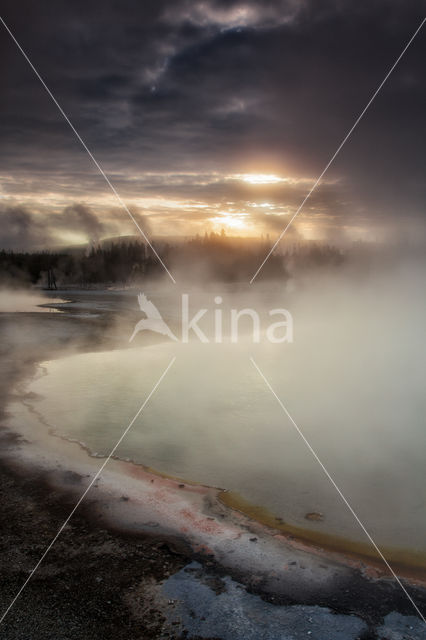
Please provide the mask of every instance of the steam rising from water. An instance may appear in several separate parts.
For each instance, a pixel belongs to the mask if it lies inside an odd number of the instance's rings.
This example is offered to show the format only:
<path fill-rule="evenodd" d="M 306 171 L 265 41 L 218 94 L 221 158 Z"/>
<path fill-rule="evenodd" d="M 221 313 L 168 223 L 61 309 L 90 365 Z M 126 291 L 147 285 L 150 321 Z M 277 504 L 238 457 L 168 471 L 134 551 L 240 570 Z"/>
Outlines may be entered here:
<path fill-rule="evenodd" d="M 0 291 L 0 313 L 36 312 L 55 311 L 39 305 L 59 303 L 65 302 L 63 300 L 50 298 L 44 296 L 38 292 L 32 292 L 25 290 L 18 290 L 4 289 Z"/>
<path fill-rule="evenodd" d="M 92 451 L 103 455 L 110 450 L 172 357 L 177 354 L 177 362 L 118 451 L 119 455 L 183 478 L 234 490 L 251 502 L 265 506 L 274 514 L 291 523 L 357 539 L 364 537 L 249 360 L 252 354 L 287 408 L 378 543 L 425 551 L 425 499 L 424 476 L 426 396 L 424 392 L 424 374 L 426 305 L 423 294 L 424 264 L 407 264 L 385 269 L 368 276 L 345 272 L 304 280 L 290 294 L 285 286 L 218 289 L 191 292 L 193 309 L 213 301 L 215 293 L 224 296 L 223 308 L 249 306 L 265 312 L 272 307 L 288 307 L 294 318 L 294 344 L 251 344 L 249 325 L 240 344 L 201 344 L 195 339 L 188 345 L 168 343 L 144 348 L 145 335 L 141 334 L 133 349 L 124 349 L 134 322 L 117 318 L 116 331 L 123 350 L 77 355 L 44 364 L 46 373 L 29 388 L 43 397 L 32 407 L 56 432 L 83 441 Z M 178 324 L 177 294 L 149 293 L 166 319 Z M 15 421 L 32 420 L 42 428 L 35 416 L 15 403 Z M 324 522 L 310 523 L 303 516 L 314 510 L 324 514 Z"/>

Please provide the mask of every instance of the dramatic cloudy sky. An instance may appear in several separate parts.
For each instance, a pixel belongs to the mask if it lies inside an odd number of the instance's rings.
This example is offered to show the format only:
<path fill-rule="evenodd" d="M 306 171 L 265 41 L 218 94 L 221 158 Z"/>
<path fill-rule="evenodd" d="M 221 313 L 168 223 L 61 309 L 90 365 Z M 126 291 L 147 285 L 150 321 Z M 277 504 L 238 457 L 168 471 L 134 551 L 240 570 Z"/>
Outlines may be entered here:
<path fill-rule="evenodd" d="M 242 235 L 270 234 L 274 238 L 285 225 L 421 21 L 425 3 L 413 0 L 371 0 L 362 3 L 351 0 L 72 0 L 12 0 L 3 0 L 2 16 L 139 222 L 153 235 L 186 235 L 224 228 L 228 233 Z M 133 232 L 132 224 L 2 25 L 0 25 L 1 94 L 0 107 L 0 246 L 9 247 L 66 244 Z M 308 238 L 327 238 L 333 241 L 417 236 L 424 233 L 426 97 L 425 73 L 426 31 L 424 27 L 296 222 L 293 232 Z"/>

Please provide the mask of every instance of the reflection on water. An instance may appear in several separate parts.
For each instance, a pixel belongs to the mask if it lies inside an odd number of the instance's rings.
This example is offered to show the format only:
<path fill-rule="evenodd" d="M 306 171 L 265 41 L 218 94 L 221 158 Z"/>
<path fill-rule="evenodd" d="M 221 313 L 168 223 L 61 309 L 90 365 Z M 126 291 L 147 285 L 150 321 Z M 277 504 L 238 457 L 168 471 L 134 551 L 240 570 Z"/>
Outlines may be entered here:
<path fill-rule="evenodd" d="M 32 403 L 38 415 L 59 433 L 83 441 L 95 454 L 108 454 L 174 355 L 178 356 L 174 365 L 116 453 L 168 474 L 234 491 L 251 503 L 260 505 L 292 525 L 363 541 L 365 537 L 248 358 L 253 353 L 262 370 L 374 538 L 382 545 L 426 551 L 424 505 L 426 496 L 423 479 L 425 444 L 422 419 L 426 412 L 421 373 L 412 363 L 412 353 L 396 345 L 385 353 L 376 339 L 367 352 L 354 350 L 344 331 L 332 329 L 336 348 L 330 351 L 328 340 L 318 341 L 317 328 L 299 326 L 304 338 L 292 345 L 281 346 L 237 345 L 165 344 L 143 348 L 77 355 L 44 364 L 44 374 L 30 384 L 30 390 L 42 397 Z M 24 407 L 15 404 L 13 412 L 17 421 L 23 418 Z M 41 428 L 35 412 L 24 416 Z M 350 357 L 350 366 L 342 371 L 342 361 Z M 322 513 L 322 518 L 305 518 L 311 513 Z M 403 386 L 400 379 L 401 369 L 405 376 Z"/>

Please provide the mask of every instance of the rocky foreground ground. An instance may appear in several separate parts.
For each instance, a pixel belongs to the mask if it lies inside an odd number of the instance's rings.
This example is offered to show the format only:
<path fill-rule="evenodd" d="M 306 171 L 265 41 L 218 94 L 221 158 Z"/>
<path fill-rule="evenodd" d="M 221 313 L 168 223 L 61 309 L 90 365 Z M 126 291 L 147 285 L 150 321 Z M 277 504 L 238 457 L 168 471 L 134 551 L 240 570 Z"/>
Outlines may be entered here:
<path fill-rule="evenodd" d="M 249 592 L 244 585 L 228 576 L 209 560 L 196 561 L 175 541 L 150 537 L 130 537 L 94 526 L 89 514 L 82 509 L 70 522 L 1 625 L 2 637 L 8 640 L 125 640 L 171 639 L 272 640 L 295 640 L 301 638 L 320 640 L 373 640 L 420 640 L 426 638 L 425 624 L 418 618 L 396 612 L 385 613 L 386 603 L 373 601 L 356 614 L 336 612 L 327 607 L 286 603 Z M 44 485 L 40 478 L 17 475 L 9 469 L 0 468 L 0 492 L 2 508 L 0 512 L 0 570 L 1 580 L 0 603 L 2 611 L 6 609 L 64 520 L 71 507 L 63 498 Z"/>

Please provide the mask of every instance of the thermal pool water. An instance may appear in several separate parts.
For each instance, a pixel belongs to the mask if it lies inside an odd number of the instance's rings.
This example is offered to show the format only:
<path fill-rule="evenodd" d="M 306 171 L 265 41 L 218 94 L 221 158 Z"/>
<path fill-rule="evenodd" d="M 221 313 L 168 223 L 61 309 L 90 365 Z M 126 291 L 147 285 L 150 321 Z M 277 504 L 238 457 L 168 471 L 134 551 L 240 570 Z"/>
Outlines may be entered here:
<path fill-rule="evenodd" d="M 107 456 L 173 357 L 177 359 L 116 452 L 121 459 L 128 459 L 168 475 L 228 490 L 234 504 L 260 506 L 268 516 L 300 529 L 365 543 L 364 534 L 250 360 L 251 354 L 286 407 L 377 543 L 385 548 L 406 551 L 421 558 L 426 551 L 424 460 L 426 448 L 421 419 L 426 413 L 426 397 L 421 391 L 421 380 L 414 367 L 404 369 L 411 380 L 399 385 L 398 375 L 382 377 L 383 370 L 401 369 L 401 354 L 397 348 L 383 357 L 370 357 L 367 363 L 362 352 L 352 358 L 348 371 L 341 371 L 342 350 L 325 353 L 326 345 L 317 347 L 315 357 L 301 358 L 296 346 L 209 344 L 192 343 L 184 345 L 170 342 L 147 347 L 81 354 L 42 363 L 38 375 L 26 386 L 31 398 L 11 405 L 12 426 L 24 421 L 54 434 L 81 442 L 92 454 Z"/>

